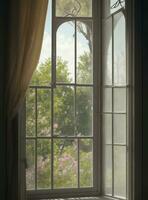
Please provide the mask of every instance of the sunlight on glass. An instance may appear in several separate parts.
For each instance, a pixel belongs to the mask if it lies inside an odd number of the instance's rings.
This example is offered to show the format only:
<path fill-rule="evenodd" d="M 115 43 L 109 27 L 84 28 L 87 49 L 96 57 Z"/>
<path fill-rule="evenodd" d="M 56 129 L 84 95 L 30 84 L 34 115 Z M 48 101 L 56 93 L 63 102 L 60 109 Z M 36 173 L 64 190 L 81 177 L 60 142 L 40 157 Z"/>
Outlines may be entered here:
<path fill-rule="evenodd" d="M 56 16 L 65 17 L 91 17 L 92 15 L 92 0 L 56 0 Z"/>
<path fill-rule="evenodd" d="M 59 139 L 55 139 L 54 142 L 54 188 L 73 188 L 77 187 L 78 180 L 77 175 L 77 140 L 70 140 L 62 139 L 64 140 Z"/>
<path fill-rule="evenodd" d="M 35 93 L 34 89 L 28 89 L 26 96 L 26 136 L 35 136 Z"/>
<path fill-rule="evenodd" d="M 74 87 L 65 86 L 60 87 L 60 86 L 56 88 L 54 94 L 54 122 L 53 126 L 54 130 L 54 135 L 61 136 L 74 136 L 74 98 Z"/>
<path fill-rule="evenodd" d="M 117 144 L 126 144 L 126 114 L 114 114 L 113 121 L 114 119 L 114 143 Z"/>
<path fill-rule="evenodd" d="M 114 169 L 115 167 L 114 172 L 114 192 L 116 197 L 126 197 L 126 147 L 122 146 L 115 146 L 114 149 Z"/>
<path fill-rule="evenodd" d="M 75 70 L 74 64 L 75 62 L 74 48 L 75 40 L 75 34 L 74 21 L 68 21 L 70 22 L 66 22 L 61 25 L 60 26 L 57 31 L 57 64 L 56 62 L 57 68 L 57 82 L 74 82 L 75 78 L 74 76 Z"/>
<path fill-rule="evenodd" d="M 110 88 L 103 88 L 103 96 L 102 94 L 103 98 L 102 101 L 103 99 L 103 111 L 106 112 L 112 112 L 112 89 Z"/>
<path fill-rule="evenodd" d="M 76 135 L 79 136 L 88 136 L 93 135 L 93 88 L 89 87 L 77 87 L 76 90 Z"/>
<path fill-rule="evenodd" d="M 92 22 L 90 21 L 77 21 L 77 83 L 85 84 L 89 84 L 93 82 L 93 51 L 92 34 Z"/>
<path fill-rule="evenodd" d="M 51 147 L 50 140 L 48 139 L 38 139 L 37 142 L 37 188 L 40 189 L 46 189 L 51 187 L 51 171 L 50 167 L 51 161 L 50 153 L 51 151 Z"/>
<path fill-rule="evenodd" d="M 114 18 L 114 84 L 117 85 L 126 85 L 126 50 L 125 29 L 125 20 L 124 16 L 121 12 L 117 14 L 116 14 Z"/>
<path fill-rule="evenodd" d="M 104 141 L 105 144 L 112 144 L 112 114 L 103 114 L 102 121 L 102 129 Z"/>
<path fill-rule="evenodd" d="M 37 92 L 37 130 L 38 136 L 47 136 L 51 135 L 51 91 L 48 89 L 38 89 Z"/>
<path fill-rule="evenodd" d="M 80 187 L 92 187 L 93 185 L 93 144 L 91 139 L 81 139 L 79 145 L 79 149 L 80 153 L 79 158 L 80 156 Z"/>
<path fill-rule="evenodd" d="M 126 88 L 114 88 L 113 92 L 114 94 L 114 112 L 115 112 L 121 113 L 119 112 L 124 113 L 126 112 Z"/>
<path fill-rule="evenodd" d="M 103 39 L 103 47 L 102 45 L 103 51 L 103 55 L 102 59 L 103 69 L 102 67 L 103 75 L 103 83 L 106 85 L 112 85 L 112 18 L 107 19 L 103 25 L 102 35 Z"/>
<path fill-rule="evenodd" d="M 26 140 L 26 160 L 27 164 L 26 168 L 27 166 L 26 171 L 26 184 L 27 190 L 31 190 L 35 188 L 35 141 L 33 140 Z"/>
<path fill-rule="evenodd" d="M 105 194 L 111 195 L 112 193 L 112 146 L 110 145 L 105 145 L 104 150 L 104 190 Z"/>

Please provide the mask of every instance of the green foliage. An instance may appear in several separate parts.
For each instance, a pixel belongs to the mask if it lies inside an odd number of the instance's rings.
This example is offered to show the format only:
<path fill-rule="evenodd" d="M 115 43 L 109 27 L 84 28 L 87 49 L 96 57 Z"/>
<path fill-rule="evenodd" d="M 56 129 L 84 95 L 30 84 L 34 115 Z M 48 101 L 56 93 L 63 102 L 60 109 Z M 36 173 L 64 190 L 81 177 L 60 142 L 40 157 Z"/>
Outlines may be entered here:
<path fill-rule="evenodd" d="M 84 87 L 76 87 L 76 120 L 75 117 L 74 108 L 75 104 L 74 97 L 74 87 L 66 86 L 58 86 L 54 90 L 54 97 L 53 106 L 54 115 L 53 122 L 54 134 L 57 136 L 71 136 L 75 134 L 87 136 L 92 134 L 92 88 Z M 68 140 L 54 139 L 54 186 L 58 188 L 69 187 L 77 187 L 77 140 Z M 37 112 L 35 113 L 35 89 L 29 89 L 27 95 L 27 110 L 26 114 L 27 120 L 26 128 L 28 136 L 35 136 L 35 124 L 37 123 L 37 136 L 47 136 L 51 135 L 51 89 L 39 88 L 41 89 L 37 89 Z M 50 154 L 51 150 L 50 139 L 40 139 L 37 144 L 37 169 L 38 167 L 37 180 L 38 188 L 51 188 L 51 176 L 50 165 L 51 161 Z M 82 157 L 80 162 L 81 166 L 80 182 L 82 187 L 91 186 L 92 180 L 92 162 L 90 161 L 92 157 L 92 150 L 88 142 L 82 142 L 81 147 L 80 156 Z M 31 84 L 36 85 L 49 86 L 51 81 L 51 61 L 49 58 L 46 62 L 41 64 L 35 72 L 32 79 Z M 34 176 L 34 153 L 31 144 L 27 148 L 27 155 L 29 163 L 27 171 L 27 188 L 32 189 L 34 184 L 33 178 Z M 90 71 L 87 66 L 90 59 L 88 54 L 86 52 L 79 60 L 79 74 L 83 74 L 81 77 L 81 82 L 84 76 L 86 81 L 89 80 L 90 75 Z M 57 80 L 62 80 L 67 83 L 71 82 L 68 72 L 66 63 L 59 58 L 57 62 Z M 34 120 L 37 113 L 37 115 L 37 121 Z"/>

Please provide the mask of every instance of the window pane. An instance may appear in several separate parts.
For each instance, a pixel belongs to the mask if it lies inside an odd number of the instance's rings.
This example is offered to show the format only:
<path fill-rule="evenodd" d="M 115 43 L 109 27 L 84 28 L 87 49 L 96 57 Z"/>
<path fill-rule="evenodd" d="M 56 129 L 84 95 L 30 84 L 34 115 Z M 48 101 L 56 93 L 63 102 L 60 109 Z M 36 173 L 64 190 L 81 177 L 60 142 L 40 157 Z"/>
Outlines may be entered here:
<path fill-rule="evenodd" d="M 120 9 L 125 7 L 125 0 L 120 0 L 120 2 L 119 4 L 119 0 L 110 0 L 110 10 L 111 14 L 119 10 Z"/>
<path fill-rule="evenodd" d="M 114 190 L 115 196 L 120 197 L 126 197 L 126 147 L 120 146 L 115 146 L 114 149 Z"/>
<path fill-rule="evenodd" d="M 75 27 L 74 29 L 75 24 L 74 21 L 68 21 L 70 22 L 66 22 L 61 25 L 60 26 L 57 31 L 57 59 L 56 64 L 57 76 L 56 78 L 57 82 L 65 82 L 67 83 L 74 82 L 75 74 L 75 69 L 74 65 L 75 61 L 75 53 L 74 55 L 75 49 L 74 45 L 75 43 Z"/>
<path fill-rule="evenodd" d="M 110 145 L 105 145 L 104 154 L 104 193 L 108 195 L 112 195 L 112 146 Z"/>
<path fill-rule="evenodd" d="M 56 16 L 67 17 L 91 17 L 92 15 L 92 0 L 56 0 Z"/>
<path fill-rule="evenodd" d="M 73 188 L 77 187 L 78 180 L 77 175 L 77 140 L 68 140 L 54 139 L 54 188 Z"/>
<path fill-rule="evenodd" d="M 114 114 L 114 119 L 113 117 L 114 121 L 114 143 L 121 144 L 126 144 L 126 115 L 124 114 Z"/>
<path fill-rule="evenodd" d="M 92 25 L 91 21 L 77 21 L 77 83 L 88 84 L 93 82 L 93 54 L 92 49 L 93 51 L 92 40 Z"/>
<path fill-rule="evenodd" d="M 124 112 L 125 114 L 126 110 L 126 88 L 114 88 L 114 112 Z"/>
<path fill-rule="evenodd" d="M 103 112 L 112 112 L 112 89 L 110 88 L 103 88 L 103 102 L 102 100 L 103 104 Z"/>
<path fill-rule="evenodd" d="M 114 16 L 114 84 L 117 85 L 126 85 L 126 49 L 125 44 L 126 46 L 125 35 L 125 20 L 124 16 L 122 12 L 120 12 Z"/>
<path fill-rule="evenodd" d="M 34 89 L 28 89 L 26 97 L 26 136 L 35 136 L 35 93 Z"/>
<path fill-rule="evenodd" d="M 52 0 L 48 0 L 48 7 L 47 12 L 45 25 L 43 39 L 40 56 L 38 64 L 36 69 L 33 75 L 30 85 L 37 85 L 48 86 L 51 82 L 51 31 L 51 21 L 52 9 L 52 5 L 51 5 Z"/>
<path fill-rule="evenodd" d="M 88 136 L 93 134 L 93 88 L 91 87 L 77 87 L 76 90 L 76 135 L 81 136 Z"/>
<path fill-rule="evenodd" d="M 54 97 L 54 122 L 53 126 L 54 130 L 54 135 L 61 136 L 73 136 L 74 134 L 74 123 L 75 119 L 74 118 L 75 114 L 74 107 L 74 89 L 73 87 L 65 86 L 61 87 L 57 87 L 55 90 Z"/>
<path fill-rule="evenodd" d="M 102 59 L 103 69 L 102 67 L 103 73 L 103 83 L 106 85 L 112 85 L 112 18 L 110 18 L 104 22 L 103 27 L 103 31 L 102 35 L 103 43 L 102 42 L 103 48 L 103 54 Z"/>
<path fill-rule="evenodd" d="M 26 140 L 26 158 L 27 162 L 26 177 L 26 184 L 27 190 L 31 190 L 35 189 L 35 144 L 34 140 Z"/>
<path fill-rule="evenodd" d="M 37 92 L 37 128 L 38 136 L 50 136 L 51 134 L 51 93 L 50 89 L 38 89 Z"/>
<path fill-rule="evenodd" d="M 103 115 L 102 124 L 103 133 L 104 143 L 107 144 L 112 144 L 112 114 L 105 114 Z"/>
<path fill-rule="evenodd" d="M 81 139 L 79 144 L 80 160 L 80 187 L 92 187 L 93 185 L 93 144 L 91 139 L 83 139 L 82 140 Z"/>
<path fill-rule="evenodd" d="M 46 189 L 51 187 L 51 168 L 50 170 L 51 164 L 51 160 L 50 156 L 51 148 L 50 140 L 48 139 L 41 139 L 37 141 L 37 185 L 38 189 Z"/>

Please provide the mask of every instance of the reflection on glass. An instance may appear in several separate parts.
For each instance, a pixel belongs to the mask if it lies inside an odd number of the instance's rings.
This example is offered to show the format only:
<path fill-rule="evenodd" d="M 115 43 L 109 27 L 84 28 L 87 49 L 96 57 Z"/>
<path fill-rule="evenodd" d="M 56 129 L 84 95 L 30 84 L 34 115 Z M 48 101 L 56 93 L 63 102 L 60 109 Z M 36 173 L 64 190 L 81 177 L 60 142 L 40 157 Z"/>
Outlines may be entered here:
<path fill-rule="evenodd" d="M 126 147 L 122 146 L 115 146 L 114 149 L 114 192 L 116 197 L 126 197 Z"/>
<path fill-rule="evenodd" d="M 54 97 L 54 122 L 53 126 L 54 130 L 54 135 L 61 136 L 73 136 L 74 134 L 74 96 L 74 87 L 64 86 L 61 87 L 57 87 L 55 90 Z"/>
<path fill-rule="evenodd" d="M 46 86 L 50 85 L 51 81 L 51 26 L 52 4 L 52 0 L 48 0 L 48 7 L 47 12 L 45 25 L 43 39 L 40 56 L 38 64 L 36 69 L 33 75 L 30 85 L 39 85 Z"/>
<path fill-rule="evenodd" d="M 109 18 L 109 19 L 105 21 L 103 28 L 103 35 L 102 33 L 103 41 L 103 57 L 102 61 L 103 67 L 103 83 L 106 85 L 112 85 L 112 18 Z"/>
<path fill-rule="evenodd" d="M 103 135 L 105 145 L 106 144 L 112 144 L 112 114 L 103 114 L 102 125 Z"/>
<path fill-rule="evenodd" d="M 86 21 L 80 22 L 82 21 L 77 21 L 77 83 L 86 84 L 92 83 L 93 81 L 93 55 L 92 36 L 92 26 L 91 21 Z"/>
<path fill-rule="evenodd" d="M 35 93 L 34 89 L 28 89 L 26 97 L 26 136 L 34 136 L 35 134 Z"/>
<path fill-rule="evenodd" d="M 110 88 L 103 88 L 103 102 L 102 100 L 103 104 L 103 111 L 106 112 L 112 112 L 112 89 Z"/>
<path fill-rule="evenodd" d="M 34 140 L 26 140 L 26 160 L 27 164 L 26 173 L 26 184 L 27 190 L 33 190 L 35 187 L 35 144 Z"/>
<path fill-rule="evenodd" d="M 76 135 L 81 136 L 87 136 L 92 135 L 93 131 L 93 88 L 91 87 L 77 87 L 76 90 Z"/>
<path fill-rule="evenodd" d="M 80 156 L 79 154 L 80 160 L 80 187 L 92 187 L 93 185 L 93 144 L 91 139 L 81 139 L 79 145 L 79 150 Z"/>
<path fill-rule="evenodd" d="M 38 89 L 37 92 L 37 128 L 38 136 L 49 136 L 51 133 L 51 91 L 48 89 Z"/>
<path fill-rule="evenodd" d="M 111 195 L 112 193 L 112 146 L 110 145 L 105 145 L 104 154 L 104 191 L 106 195 Z"/>
<path fill-rule="evenodd" d="M 121 144 L 126 144 L 126 114 L 114 114 L 114 119 L 113 117 L 114 121 L 114 143 Z"/>
<path fill-rule="evenodd" d="M 54 188 L 73 188 L 77 187 L 78 180 L 77 173 L 77 140 L 55 139 L 54 140 Z"/>
<path fill-rule="evenodd" d="M 126 46 L 125 33 L 125 20 L 124 15 L 120 12 L 114 16 L 114 84 L 117 85 L 126 85 L 126 49 L 125 44 Z"/>
<path fill-rule="evenodd" d="M 67 17 L 91 17 L 92 15 L 92 0 L 56 0 L 56 16 Z"/>
<path fill-rule="evenodd" d="M 125 113 L 126 111 L 126 88 L 114 88 L 114 112 L 118 112 Z"/>
<path fill-rule="evenodd" d="M 74 56 L 75 48 L 74 46 L 75 36 L 74 21 L 68 21 L 70 22 L 66 22 L 61 25 L 60 26 L 57 31 L 57 52 L 56 65 L 57 75 L 56 80 L 57 78 L 57 82 L 65 82 L 67 83 L 74 82 L 75 75 L 74 77 L 75 69 L 74 65 L 75 61 L 75 54 Z"/>
<path fill-rule="evenodd" d="M 51 149 L 50 140 L 48 139 L 41 139 L 37 141 L 37 185 L 38 189 L 46 189 L 51 187 L 51 174 L 50 165 L 51 161 L 50 156 Z"/>

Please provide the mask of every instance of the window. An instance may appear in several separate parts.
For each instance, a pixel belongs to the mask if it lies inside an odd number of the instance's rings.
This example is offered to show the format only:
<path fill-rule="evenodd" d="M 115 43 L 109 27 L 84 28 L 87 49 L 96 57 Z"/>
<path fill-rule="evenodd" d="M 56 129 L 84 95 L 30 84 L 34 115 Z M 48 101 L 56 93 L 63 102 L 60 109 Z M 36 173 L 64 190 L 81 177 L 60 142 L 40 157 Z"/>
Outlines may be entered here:
<path fill-rule="evenodd" d="M 118 199 L 129 199 L 129 193 L 128 189 L 129 181 L 128 137 L 129 133 L 129 108 L 130 104 L 128 95 L 129 91 L 129 71 L 126 59 L 126 36 L 125 5 L 125 1 L 117 1 L 73 0 L 49 0 L 42 49 L 39 63 L 36 70 L 33 75 L 26 97 L 26 167 L 26 187 L 28 198 L 48 198 L 67 197 L 90 196 L 103 196 L 112 197 Z"/>

